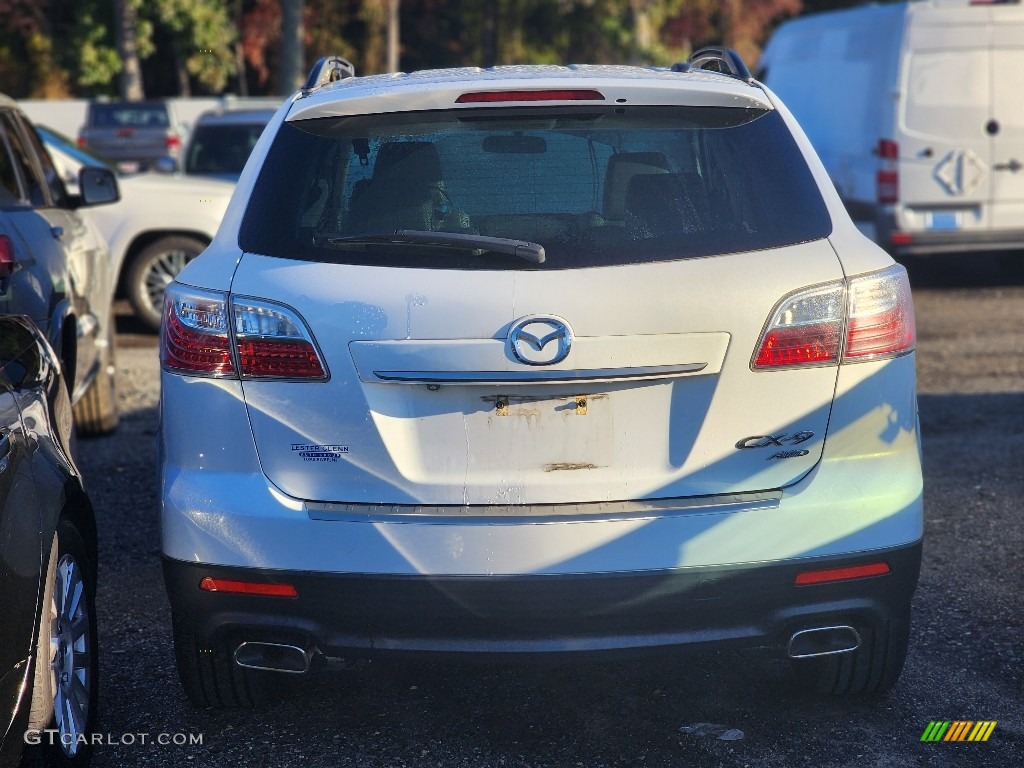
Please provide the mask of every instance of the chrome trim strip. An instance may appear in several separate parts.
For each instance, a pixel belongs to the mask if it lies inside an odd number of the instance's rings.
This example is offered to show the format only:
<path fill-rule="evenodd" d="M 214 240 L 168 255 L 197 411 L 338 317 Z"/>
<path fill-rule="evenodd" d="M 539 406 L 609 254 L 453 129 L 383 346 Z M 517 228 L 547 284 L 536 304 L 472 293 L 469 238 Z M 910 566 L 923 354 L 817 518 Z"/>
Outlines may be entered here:
<path fill-rule="evenodd" d="M 723 495 L 625 501 L 549 504 L 499 505 L 470 505 L 356 504 L 306 501 L 305 506 L 309 519 L 340 522 L 373 522 L 431 524 L 500 524 L 545 523 L 566 522 L 572 520 L 614 520 L 656 518 L 696 514 L 727 514 L 741 511 L 778 509 L 782 498 L 782 490 Z"/>
<path fill-rule="evenodd" d="M 708 367 L 707 362 L 675 365 L 638 367 L 622 369 L 495 371 L 373 371 L 374 376 L 382 382 L 413 384 L 508 384 L 559 383 L 636 380 L 672 377 L 698 373 Z"/>

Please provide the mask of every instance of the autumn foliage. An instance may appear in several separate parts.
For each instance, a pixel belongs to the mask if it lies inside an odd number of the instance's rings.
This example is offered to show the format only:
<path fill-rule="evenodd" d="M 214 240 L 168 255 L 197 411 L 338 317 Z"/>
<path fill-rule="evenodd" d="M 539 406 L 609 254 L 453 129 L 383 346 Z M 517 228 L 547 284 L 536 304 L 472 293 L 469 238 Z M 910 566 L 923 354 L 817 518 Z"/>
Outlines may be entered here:
<path fill-rule="evenodd" d="M 282 90 L 279 72 L 283 3 L 301 3 L 306 66 L 325 53 L 338 53 L 352 60 L 360 73 L 382 72 L 387 68 L 386 48 L 389 0 L 0 0 L 0 90 L 17 97 L 87 96 L 118 93 L 118 75 L 124 64 L 115 39 L 118 15 L 126 5 L 132 12 L 135 39 L 146 96 L 234 93 L 274 93 Z M 817 9 L 850 3 L 836 0 L 607 0 L 400 0 L 399 67 L 406 70 L 443 66 L 584 62 L 670 64 L 702 45 L 724 43 L 737 49 L 752 67 L 774 24 L 811 6 Z"/>

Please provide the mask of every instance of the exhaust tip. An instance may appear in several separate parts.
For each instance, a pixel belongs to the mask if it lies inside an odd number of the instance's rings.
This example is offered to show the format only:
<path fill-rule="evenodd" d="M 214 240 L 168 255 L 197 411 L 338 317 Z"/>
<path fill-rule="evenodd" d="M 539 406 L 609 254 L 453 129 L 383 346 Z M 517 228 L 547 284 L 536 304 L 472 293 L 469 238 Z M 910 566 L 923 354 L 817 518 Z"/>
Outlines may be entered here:
<path fill-rule="evenodd" d="M 791 659 L 809 658 L 855 651 L 861 644 L 861 638 L 859 634 L 853 627 L 843 625 L 827 627 L 815 628 L 799 631 L 792 635 L 789 642 L 788 654 Z"/>
<path fill-rule="evenodd" d="M 279 672 L 294 674 L 304 674 L 309 670 L 312 653 L 300 647 L 286 644 L 259 642 L 244 642 L 235 649 L 233 656 L 236 665 L 248 669 Z"/>

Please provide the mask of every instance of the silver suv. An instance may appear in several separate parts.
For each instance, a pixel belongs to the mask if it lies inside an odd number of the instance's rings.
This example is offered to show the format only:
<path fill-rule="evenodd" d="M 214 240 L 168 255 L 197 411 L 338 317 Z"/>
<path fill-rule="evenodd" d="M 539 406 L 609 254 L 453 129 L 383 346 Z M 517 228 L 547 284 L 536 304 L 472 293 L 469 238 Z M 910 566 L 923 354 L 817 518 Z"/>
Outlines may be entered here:
<path fill-rule="evenodd" d="M 26 314 L 37 324 L 59 356 L 75 406 L 76 423 L 81 433 L 111 432 L 118 424 L 118 407 L 115 390 L 114 332 L 111 308 L 112 291 L 107 244 L 89 220 L 79 212 L 82 207 L 116 202 L 120 192 L 112 170 L 85 166 L 78 175 L 78 193 L 70 196 L 35 130 L 11 99 L 0 95 L 0 314 Z"/>
<path fill-rule="evenodd" d="M 416 72 L 310 84 L 277 113 L 254 150 L 214 242 L 166 290 L 162 331 L 162 544 L 179 672 L 190 699 L 202 705 L 247 705 L 273 686 L 273 673 L 303 673 L 325 658 L 404 653 L 468 656 L 596 654 L 731 645 L 764 647 L 793 662 L 808 686 L 836 693 L 878 692 L 894 684 L 902 670 L 921 552 L 922 492 L 915 392 L 913 307 L 905 271 L 854 228 L 815 154 L 782 103 L 748 74 L 734 52 L 714 49 L 676 68 L 527 66 Z"/>

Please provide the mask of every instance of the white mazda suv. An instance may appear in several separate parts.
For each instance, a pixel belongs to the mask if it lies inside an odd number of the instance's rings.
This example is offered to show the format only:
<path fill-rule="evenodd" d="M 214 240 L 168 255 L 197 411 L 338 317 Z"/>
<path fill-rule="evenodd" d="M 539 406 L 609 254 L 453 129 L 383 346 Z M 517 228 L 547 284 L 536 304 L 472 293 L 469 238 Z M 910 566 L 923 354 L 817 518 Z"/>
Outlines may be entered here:
<path fill-rule="evenodd" d="M 793 661 L 799 679 L 820 692 L 875 694 L 894 685 L 903 667 L 922 540 L 922 484 L 915 384 L 914 317 L 906 271 L 856 230 L 814 152 L 787 110 L 728 50 L 717 48 L 670 69 L 611 66 L 514 66 L 330 79 L 316 75 L 276 113 L 249 160 L 216 238 L 166 291 L 161 339 L 162 550 L 180 677 L 191 700 L 199 705 L 248 706 L 272 689 L 276 673 L 304 673 L 330 659 L 405 653 L 479 657 L 674 652 L 685 646 L 756 646 Z"/>

